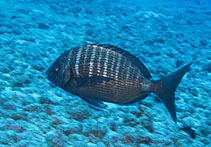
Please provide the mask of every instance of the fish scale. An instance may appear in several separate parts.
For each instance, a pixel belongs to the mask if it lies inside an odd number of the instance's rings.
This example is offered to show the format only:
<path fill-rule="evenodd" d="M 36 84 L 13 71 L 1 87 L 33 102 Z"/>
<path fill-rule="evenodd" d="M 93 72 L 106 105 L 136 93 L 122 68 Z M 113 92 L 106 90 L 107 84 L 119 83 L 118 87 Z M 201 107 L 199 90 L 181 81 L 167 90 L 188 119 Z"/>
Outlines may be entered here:
<path fill-rule="evenodd" d="M 95 77 L 95 75 L 99 76 L 106 76 L 115 79 L 115 82 L 107 82 L 103 81 L 103 82 L 99 84 L 94 86 L 94 84 L 89 90 L 87 87 L 87 91 L 94 91 L 95 88 L 97 92 L 98 90 L 98 96 L 101 95 L 107 94 L 103 91 L 115 91 L 116 94 L 115 94 L 110 98 L 113 99 L 115 98 L 112 98 L 119 94 L 120 95 L 121 94 L 124 99 L 125 95 L 127 96 L 125 88 L 128 88 L 127 93 L 129 92 L 136 87 L 140 87 L 140 83 L 134 82 L 136 83 L 133 83 L 134 75 L 133 69 L 134 71 L 136 67 L 129 67 L 131 68 L 131 72 L 129 72 L 129 79 L 127 83 L 127 81 L 123 81 L 123 79 L 125 79 L 127 75 L 127 69 L 126 69 L 128 65 L 125 65 L 126 68 L 123 66 L 127 59 L 127 63 L 131 62 L 130 61 L 120 54 L 117 53 L 113 51 L 110 51 L 111 52 L 109 53 L 114 55 L 114 63 L 110 58 L 106 59 L 106 53 L 107 55 L 109 51 L 107 49 L 99 46 L 98 47 L 94 45 L 86 45 L 88 46 L 84 46 L 80 53 L 83 54 L 83 52 L 85 56 L 81 56 L 77 55 L 80 51 L 81 47 L 79 47 L 75 53 L 75 56 L 73 53 L 72 57 L 73 55 L 76 61 L 77 61 L 76 57 L 81 57 L 78 60 L 80 63 L 80 60 L 84 60 L 83 65 L 81 63 L 81 65 L 77 63 L 77 66 L 79 66 L 79 75 L 82 76 L 90 76 L 90 70 L 91 64 L 89 63 L 95 63 L 93 66 L 92 73 Z M 111 69 L 107 69 L 106 74 L 107 75 L 104 75 L 105 69 L 105 63 L 107 64 L 106 66 L 108 67 L 113 65 L 113 70 Z M 100 63 L 100 73 L 96 68 L 98 64 L 96 63 Z M 91 57 L 94 53 L 95 50 L 96 52 L 96 56 Z M 107 88 L 107 87 L 112 85 L 112 88 Z M 83 70 L 80 70 L 82 66 L 83 66 Z M 135 94 L 132 95 L 136 95 L 136 92 Z"/>
<path fill-rule="evenodd" d="M 96 88 L 98 92 L 99 93 L 105 94 L 104 91 L 110 91 L 111 90 L 113 89 L 110 88 L 107 89 L 109 90 L 106 90 L 106 86 L 113 85 L 114 89 L 113 90 L 116 91 L 116 93 L 124 93 L 126 85 L 130 90 L 130 87 L 134 86 L 134 84 L 129 84 L 131 80 L 128 83 L 120 81 L 126 77 L 126 72 L 123 72 L 124 68 L 122 65 L 123 65 L 126 60 L 125 58 L 118 54 L 115 54 L 113 51 L 112 53 L 116 56 L 114 56 L 115 61 L 113 63 L 110 57 L 107 61 L 107 67 L 112 67 L 112 65 L 119 64 L 119 70 L 120 68 L 118 75 L 114 73 L 117 73 L 115 72 L 112 74 L 111 68 L 109 71 L 109 68 L 107 69 L 109 74 L 108 73 L 108 77 L 115 78 L 115 77 L 111 75 L 119 76 L 116 78 L 116 82 L 112 82 L 111 85 L 109 82 L 105 82 L 98 85 L 98 88 L 97 86 L 93 86 L 89 89 L 94 89 Z M 96 52 L 95 60 L 91 61 L 97 63 L 96 61 L 98 61 L 99 62 L 101 66 L 100 69 L 104 69 L 99 72 L 97 70 L 96 66 L 94 66 L 93 73 L 93 75 L 98 75 L 100 76 L 104 74 L 103 72 L 106 72 L 104 71 L 106 60 L 106 54 L 108 54 L 108 50 L 107 52 L 104 48 L 99 47 L 98 53 L 99 52 L 101 52 L 101 57 L 99 60 L 99 55 L 98 57 Z M 90 64 L 91 58 L 93 54 L 93 50 L 97 48 L 96 47 L 91 46 L 85 47 L 84 46 L 85 50 L 83 51 L 88 52 L 84 59 L 87 59 L 83 62 L 85 63 L 83 71 L 80 71 L 80 75 L 87 76 L 85 75 L 89 76 L 90 74 Z M 130 73 L 130 79 L 132 79 L 133 75 L 133 74 Z M 115 65 L 113 71 L 115 71 L 117 67 Z M 99 64 L 95 64 L 93 65 L 97 65 Z M 102 89 L 103 87 L 103 91 Z M 91 91 L 93 90 L 89 90 Z M 105 64 L 102 64 L 103 63 Z"/>

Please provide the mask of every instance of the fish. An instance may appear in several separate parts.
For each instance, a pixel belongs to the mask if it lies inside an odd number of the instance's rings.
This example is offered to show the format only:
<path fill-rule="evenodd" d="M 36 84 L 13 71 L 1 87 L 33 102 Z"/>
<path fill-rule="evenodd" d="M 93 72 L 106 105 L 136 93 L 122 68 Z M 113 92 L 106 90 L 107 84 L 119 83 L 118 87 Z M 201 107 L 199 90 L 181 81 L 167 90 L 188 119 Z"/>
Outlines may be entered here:
<path fill-rule="evenodd" d="M 136 57 L 127 51 L 114 45 L 104 44 L 88 44 L 86 45 L 78 46 L 71 49 L 67 50 L 54 61 L 46 71 L 47 79 L 54 84 L 67 92 L 77 96 L 81 98 L 88 103 L 91 107 L 102 110 L 108 106 L 104 102 L 114 103 L 121 105 L 127 105 L 135 103 L 145 98 L 151 93 L 155 93 L 164 104 L 173 120 L 176 124 L 177 120 L 175 106 L 175 92 L 178 85 L 185 74 L 190 68 L 192 62 L 185 65 L 174 72 L 158 80 L 153 80 L 149 71 L 143 63 Z"/>

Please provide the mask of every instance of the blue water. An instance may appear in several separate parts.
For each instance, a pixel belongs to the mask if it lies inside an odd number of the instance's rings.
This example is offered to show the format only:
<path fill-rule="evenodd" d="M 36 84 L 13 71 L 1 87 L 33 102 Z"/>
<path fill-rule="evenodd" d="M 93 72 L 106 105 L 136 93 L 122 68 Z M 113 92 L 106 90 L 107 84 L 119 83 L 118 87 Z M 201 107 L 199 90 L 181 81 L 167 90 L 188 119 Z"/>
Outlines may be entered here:
<path fill-rule="evenodd" d="M 211 0 L 132 0 L 128 1 L 124 0 L 115 1 L 111 0 L 46 0 L 42 1 L 28 0 L 0 0 L 0 101 L 0 146 L 22 147 L 26 146 L 39 147 L 148 147 L 191 147 L 208 147 L 211 143 L 211 111 L 210 107 L 211 87 Z M 193 62 L 191 69 L 183 78 L 175 93 L 175 100 L 178 124 L 173 122 L 164 105 L 158 100 L 157 96 L 152 94 L 141 102 L 126 106 L 111 104 L 105 111 L 99 111 L 91 108 L 81 99 L 64 91 L 49 83 L 44 74 L 46 70 L 55 59 L 67 49 L 86 44 L 110 44 L 118 46 L 124 49 L 139 58 L 151 72 L 153 79 L 159 79 L 174 71 L 186 63 Z M 184 127 L 189 127 L 191 131 L 187 131 Z"/>

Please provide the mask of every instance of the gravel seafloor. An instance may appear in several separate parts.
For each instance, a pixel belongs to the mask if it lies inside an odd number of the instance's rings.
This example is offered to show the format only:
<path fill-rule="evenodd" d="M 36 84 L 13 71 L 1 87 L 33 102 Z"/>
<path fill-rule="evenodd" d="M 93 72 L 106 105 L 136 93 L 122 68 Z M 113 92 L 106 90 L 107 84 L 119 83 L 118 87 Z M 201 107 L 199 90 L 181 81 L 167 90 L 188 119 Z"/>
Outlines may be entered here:
<path fill-rule="evenodd" d="M 121 0 L 117 2 L 110 0 L 106 1 L 100 0 L 29 0 L 0 0 L 0 101 L 0 146 L 26 147 L 30 146 L 41 147 L 114 147 L 171 147 L 201 147 L 210 146 L 211 136 L 211 51 L 211 4 L 209 0 L 169 0 L 133 0 L 129 1 Z M 65 92 L 58 88 L 50 85 L 48 81 L 43 74 L 48 67 L 61 53 L 70 48 L 89 43 L 112 44 L 123 48 L 141 59 L 149 69 L 154 79 L 161 78 L 185 64 L 194 61 L 191 69 L 182 80 L 176 92 L 176 107 L 178 123 L 174 123 L 163 104 L 153 94 L 149 96 L 140 103 L 127 106 L 110 105 L 105 111 L 98 111 L 91 108 L 81 99 Z M 189 127 L 192 131 L 185 131 L 184 127 Z"/>

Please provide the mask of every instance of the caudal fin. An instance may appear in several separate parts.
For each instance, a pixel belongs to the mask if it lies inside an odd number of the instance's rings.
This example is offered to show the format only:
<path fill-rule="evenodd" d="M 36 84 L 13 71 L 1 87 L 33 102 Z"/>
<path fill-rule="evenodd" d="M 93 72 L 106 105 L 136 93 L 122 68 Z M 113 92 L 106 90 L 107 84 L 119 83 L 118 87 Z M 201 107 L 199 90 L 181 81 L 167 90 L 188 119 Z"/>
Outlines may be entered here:
<path fill-rule="evenodd" d="M 160 88 L 155 88 L 154 93 L 158 95 L 166 107 L 168 111 L 176 124 L 177 121 L 175 107 L 175 91 L 182 78 L 184 75 L 189 69 L 192 63 L 190 63 L 182 67 L 176 71 L 160 80 L 155 81 L 152 83 L 154 83 L 158 86 L 155 86 Z"/>

